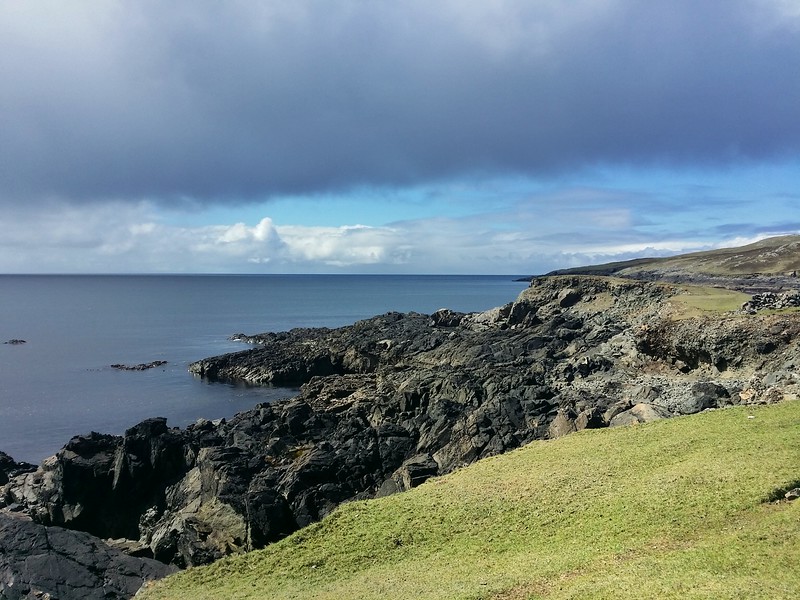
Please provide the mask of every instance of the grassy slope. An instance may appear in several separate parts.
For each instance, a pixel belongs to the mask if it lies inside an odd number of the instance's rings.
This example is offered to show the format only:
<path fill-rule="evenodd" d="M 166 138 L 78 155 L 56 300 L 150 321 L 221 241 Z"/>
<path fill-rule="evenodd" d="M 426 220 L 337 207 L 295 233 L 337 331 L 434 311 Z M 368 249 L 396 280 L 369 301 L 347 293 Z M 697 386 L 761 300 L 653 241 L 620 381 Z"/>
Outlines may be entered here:
<path fill-rule="evenodd" d="M 489 459 L 405 493 L 378 500 L 346 504 L 328 518 L 267 549 L 187 571 L 160 582 L 145 592 L 142 598 L 302 598 L 306 599 L 397 598 L 796 598 L 800 593 L 800 503 L 763 503 L 773 492 L 800 480 L 800 401 L 768 407 L 727 409 L 621 429 L 587 431 L 546 442 L 537 442 L 505 455 Z"/>
<path fill-rule="evenodd" d="M 617 274 L 630 276 L 636 273 L 655 271 L 679 271 L 687 273 L 728 276 L 758 274 L 784 274 L 788 272 L 800 270 L 800 236 L 781 236 L 766 239 L 746 246 L 691 253 L 672 257 L 652 258 L 642 258 L 626 261 L 560 270 L 555 273 L 568 274 Z"/>
<path fill-rule="evenodd" d="M 666 269 L 674 268 L 703 273 L 723 275 L 748 275 L 753 273 L 776 274 L 797 270 L 800 266 L 800 254 L 797 247 L 800 236 L 781 236 L 766 239 L 749 245 L 688 254 L 664 259 L 658 267 Z"/>
<path fill-rule="evenodd" d="M 671 298 L 670 302 L 675 311 L 674 318 L 692 318 L 703 314 L 733 311 L 741 308 L 742 304 L 751 298 L 750 295 L 728 289 L 701 286 L 685 285 L 679 287 L 681 293 Z"/>

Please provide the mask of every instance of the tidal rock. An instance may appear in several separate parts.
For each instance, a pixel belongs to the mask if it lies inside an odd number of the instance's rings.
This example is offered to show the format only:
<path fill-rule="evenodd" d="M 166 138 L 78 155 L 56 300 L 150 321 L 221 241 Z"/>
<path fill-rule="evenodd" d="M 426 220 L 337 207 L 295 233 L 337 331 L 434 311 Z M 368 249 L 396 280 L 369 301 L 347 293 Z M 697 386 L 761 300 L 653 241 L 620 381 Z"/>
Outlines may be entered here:
<path fill-rule="evenodd" d="M 3 343 L 6 344 L 12 345 L 16 345 L 27 344 L 26 340 L 14 338 Z"/>
<path fill-rule="evenodd" d="M 119 364 L 113 364 L 109 366 L 115 369 L 127 371 L 143 371 L 162 366 L 168 363 L 164 360 L 157 360 L 147 363 L 142 363 L 133 365 Z"/>

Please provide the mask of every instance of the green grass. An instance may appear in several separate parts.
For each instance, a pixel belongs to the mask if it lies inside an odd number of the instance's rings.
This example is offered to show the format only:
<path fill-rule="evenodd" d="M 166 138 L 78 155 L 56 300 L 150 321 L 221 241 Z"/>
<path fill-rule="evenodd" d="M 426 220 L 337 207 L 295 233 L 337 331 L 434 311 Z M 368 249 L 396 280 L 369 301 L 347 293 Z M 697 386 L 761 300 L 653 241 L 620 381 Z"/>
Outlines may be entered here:
<path fill-rule="evenodd" d="M 732 277 L 756 274 L 769 275 L 785 275 L 791 272 L 800 271 L 800 253 L 797 248 L 800 243 L 800 236 L 790 235 L 769 238 L 745 246 L 697 252 L 668 257 L 644 258 L 560 270 L 555 273 L 564 274 L 589 274 L 604 275 L 619 274 L 630 276 L 637 273 L 673 271 L 679 272 Z"/>
<path fill-rule="evenodd" d="M 553 441 L 533 443 L 519 450 L 484 461 L 405 493 L 378 500 L 346 504 L 324 520 L 266 549 L 182 572 L 150 587 L 141 598 L 243 599 L 247 598 L 302 599 L 387 598 L 452 599 L 589 598 L 796 598 L 800 592 L 800 503 L 768 502 L 777 492 L 800 480 L 800 401 L 766 407 L 728 409 L 625 428 L 579 432 Z"/>
<path fill-rule="evenodd" d="M 711 313 L 727 312 L 740 309 L 743 303 L 752 297 L 744 293 L 722 288 L 686 285 L 680 287 L 682 293 L 670 298 L 671 303 L 677 310 L 676 318 L 689 318 Z"/>
<path fill-rule="evenodd" d="M 800 312 L 800 307 L 788 307 L 780 309 L 768 309 L 759 311 L 759 315 L 777 315 L 790 314 Z"/>
<path fill-rule="evenodd" d="M 768 238 L 755 243 L 739 247 L 727 248 L 699 252 L 670 257 L 655 259 L 652 264 L 661 269 L 680 269 L 692 272 L 731 276 L 757 274 L 784 274 L 800 269 L 800 256 L 796 247 L 800 240 L 800 236 L 791 235 Z"/>

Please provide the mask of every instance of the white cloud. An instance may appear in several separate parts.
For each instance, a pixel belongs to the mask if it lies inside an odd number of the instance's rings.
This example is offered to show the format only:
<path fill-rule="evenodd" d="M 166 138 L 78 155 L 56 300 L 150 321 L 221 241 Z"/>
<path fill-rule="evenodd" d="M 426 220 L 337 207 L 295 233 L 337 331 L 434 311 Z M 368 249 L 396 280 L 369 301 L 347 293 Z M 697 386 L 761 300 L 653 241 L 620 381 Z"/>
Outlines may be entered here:
<path fill-rule="evenodd" d="M 674 239 L 657 242 L 644 241 L 632 243 L 609 243 L 596 245 L 592 244 L 588 245 L 579 243 L 562 248 L 564 253 L 582 256 L 584 260 L 588 257 L 608 257 L 633 255 L 648 256 L 656 256 L 680 253 L 710 248 L 711 244 L 703 241 Z"/>
<path fill-rule="evenodd" d="M 756 25 L 762 27 L 767 33 L 778 29 L 800 29 L 800 3 L 796 0 L 753 0 L 753 17 Z"/>
<path fill-rule="evenodd" d="M 387 273 L 540 273 L 563 267 L 739 245 L 799 228 L 791 210 L 794 201 L 775 194 L 764 195 L 757 216 L 752 212 L 752 204 L 725 200 L 671 203 L 637 191 L 564 187 L 559 189 L 511 194 L 502 203 L 486 202 L 484 212 L 455 216 L 436 216 L 377 225 L 344 222 L 338 225 L 320 226 L 278 223 L 268 216 L 220 224 L 184 225 L 170 223 L 158 205 L 143 202 L 133 205 L 115 202 L 78 206 L 52 201 L 45 211 L 12 208 L 0 213 L 0 272 L 90 272 L 289 273 L 344 272 Z M 171 212 L 170 220 L 181 216 Z"/>
<path fill-rule="evenodd" d="M 318 262 L 331 266 L 348 267 L 359 265 L 373 265 L 382 263 L 397 264 L 403 259 L 393 251 L 402 241 L 402 233 L 396 229 L 388 227 L 369 227 L 361 225 L 346 225 L 338 227 L 317 227 L 285 226 L 276 228 L 286 246 L 288 259 L 299 263 Z"/>
<path fill-rule="evenodd" d="M 356 270 L 361 266 L 391 265 L 405 262 L 403 233 L 393 228 L 346 224 L 338 227 L 277 226 L 266 216 L 253 226 L 240 222 L 227 225 L 184 227 L 160 223 L 155 208 L 145 203 L 134 206 L 112 204 L 87 207 L 79 207 L 53 203 L 45 214 L 6 210 L 0 217 L 0 246 L 7 248 L 0 256 L 0 272 L 246 272 L 265 267 L 273 271 L 287 272 L 320 271 L 329 267 Z"/>
<path fill-rule="evenodd" d="M 218 242 L 223 243 L 236 243 L 248 239 L 249 235 L 248 229 L 244 223 L 238 223 L 234 225 L 226 228 L 221 228 L 222 232 L 217 239 Z"/>

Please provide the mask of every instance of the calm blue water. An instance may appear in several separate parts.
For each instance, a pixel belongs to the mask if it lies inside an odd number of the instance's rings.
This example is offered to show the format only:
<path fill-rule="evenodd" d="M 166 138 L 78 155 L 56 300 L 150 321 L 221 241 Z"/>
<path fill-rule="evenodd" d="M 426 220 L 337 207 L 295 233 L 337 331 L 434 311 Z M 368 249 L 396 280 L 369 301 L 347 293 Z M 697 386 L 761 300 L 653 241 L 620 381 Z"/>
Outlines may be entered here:
<path fill-rule="evenodd" d="M 429 313 L 443 307 L 467 312 L 483 310 L 512 301 L 527 284 L 513 281 L 514 276 L 211 276 L 6 276 L 0 276 L 0 342 L 17 337 L 28 342 L 23 345 L 0 345 L 0 449 L 17 459 L 36 463 L 60 449 L 73 435 L 93 431 L 118 434 L 147 417 L 164 416 L 172 426 L 183 426 L 201 418 L 228 417 L 255 404 L 293 395 L 295 390 L 247 387 L 205 383 L 187 372 L 188 363 L 212 355 L 244 349 L 244 345 L 227 340 L 231 334 L 286 330 L 297 326 L 339 326 L 391 310 Z M 108 367 L 115 363 L 137 364 L 156 360 L 169 361 L 162 367 L 141 372 L 122 372 Z"/>

